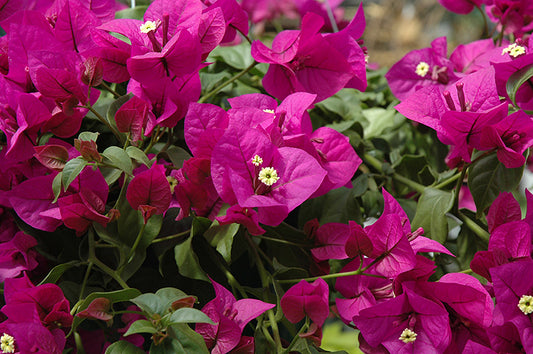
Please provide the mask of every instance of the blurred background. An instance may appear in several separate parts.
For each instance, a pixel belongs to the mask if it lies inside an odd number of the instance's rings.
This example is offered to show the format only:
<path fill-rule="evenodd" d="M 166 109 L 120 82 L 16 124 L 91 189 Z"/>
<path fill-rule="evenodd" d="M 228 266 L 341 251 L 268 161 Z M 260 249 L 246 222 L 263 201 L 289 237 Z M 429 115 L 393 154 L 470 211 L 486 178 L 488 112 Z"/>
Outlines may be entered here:
<path fill-rule="evenodd" d="M 466 43 L 480 38 L 483 31 L 483 19 L 479 11 L 475 9 L 472 13 L 465 15 L 457 15 L 446 10 L 435 0 L 362 0 L 366 19 L 366 27 L 363 38 L 368 49 L 369 61 L 379 65 L 389 67 L 411 50 L 428 47 L 433 39 L 445 35 L 448 39 L 449 54 L 458 44 Z M 341 5 L 345 7 L 345 19 L 351 19 L 361 1 L 357 0 L 347 0 Z"/>

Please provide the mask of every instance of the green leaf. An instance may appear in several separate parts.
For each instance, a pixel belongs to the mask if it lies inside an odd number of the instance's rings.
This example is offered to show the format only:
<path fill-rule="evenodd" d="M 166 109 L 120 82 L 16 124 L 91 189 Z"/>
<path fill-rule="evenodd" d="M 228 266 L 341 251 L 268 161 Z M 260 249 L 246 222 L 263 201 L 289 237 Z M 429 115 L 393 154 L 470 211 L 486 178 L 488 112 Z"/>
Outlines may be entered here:
<path fill-rule="evenodd" d="M 78 135 L 78 139 L 84 141 L 92 141 L 96 142 L 98 137 L 101 134 L 97 132 L 82 132 Z"/>
<path fill-rule="evenodd" d="M 60 193 L 61 193 L 62 179 L 62 172 L 59 172 L 54 178 L 52 184 L 52 188 L 54 196 L 53 204 L 54 203 L 55 203 L 59 197 Z"/>
<path fill-rule="evenodd" d="M 419 227 L 423 228 L 426 236 L 443 244 L 446 240 L 448 235 L 448 225 L 446 213 L 450 211 L 453 205 L 453 193 L 432 188 L 426 188 L 419 199 L 415 216 L 412 223 L 412 228 L 415 229 Z"/>
<path fill-rule="evenodd" d="M 143 20 L 144 14 L 145 13 L 148 6 L 137 6 L 134 8 L 129 8 L 118 11 L 115 14 L 115 19 L 132 19 Z"/>
<path fill-rule="evenodd" d="M 234 68 L 242 70 L 246 68 L 252 64 L 254 60 L 250 54 L 251 48 L 249 43 L 245 42 L 236 46 L 218 46 L 211 52 L 207 61 L 221 61 Z"/>
<path fill-rule="evenodd" d="M 128 336 L 132 334 L 141 333 L 148 333 L 153 334 L 158 332 L 158 330 L 156 329 L 151 321 L 141 319 L 134 322 L 131 325 L 127 331 L 124 335 L 124 336 Z"/>
<path fill-rule="evenodd" d="M 174 302 L 188 296 L 188 295 L 178 289 L 167 287 L 158 290 L 155 294 L 149 293 L 142 294 L 131 300 L 134 303 L 151 316 L 157 314 L 162 317 L 170 313 L 172 304 Z"/>
<path fill-rule="evenodd" d="M 105 163 L 109 163 L 114 166 L 123 171 L 131 175 L 133 168 L 130 156 L 122 149 L 116 146 L 109 146 L 102 154 Z"/>
<path fill-rule="evenodd" d="M 178 341 L 183 349 L 183 353 L 198 353 L 200 354 L 205 353 L 209 353 L 204 340 L 202 336 L 186 324 L 175 324 L 177 325 L 170 326 L 167 331 L 170 337 Z"/>
<path fill-rule="evenodd" d="M 183 166 L 184 161 L 185 161 L 191 158 L 191 156 L 187 151 L 182 148 L 175 146 L 171 146 L 166 152 L 173 165 L 178 168 L 182 168 Z"/>
<path fill-rule="evenodd" d="M 113 101 L 109 106 L 106 113 L 106 117 L 107 121 L 111 124 L 118 133 L 118 128 L 117 128 L 115 119 L 115 115 L 119 108 L 130 99 L 133 95 L 134 94 L 130 93 L 128 94 L 120 97 Z M 120 133 L 121 135 L 125 137 L 125 133 Z"/>
<path fill-rule="evenodd" d="M 123 171 L 119 169 L 111 167 L 101 167 L 99 168 L 107 184 L 110 186 L 120 178 L 120 177 L 123 173 Z"/>
<path fill-rule="evenodd" d="M 106 349 L 105 354 L 145 354 L 145 351 L 144 351 L 140 348 L 129 342 L 121 340 L 112 344 Z"/>
<path fill-rule="evenodd" d="M 174 251 L 176 264 L 177 264 L 180 274 L 186 277 L 194 279 L 209 281 L 200 265 L 198 257 L 192 247 L 192 238 L 200 236 L 207 230 L 212 223 L 209 219 L 197 217 L 193 219 L 191 230 L 191 235 L 183 242 L 175 246 Z"/>
<path fill-rule="evenodd" d="M 80 174 L 83 169 L 88 163 L 80 156 L 67 162 L 63 169 L 61 178 L 64 190 L 67 190 L 69 186 L 76 177 Z"/>
<path fill-rule="evenodd" d="M 172 325 L 180 323 L 204 323 L 215 324 L 206 314 L 199 310 L 192 308 L 180 308 L 173 313 L 170 317 L 170 324 Z"/>
<path fill-rule="evenodd" d="M 223 225 L 214 225 L 209 228 L 204 234 L 204 236 L 211 246 L 216 247 L 216 250 L 222 255 L 226 262 L 231 263 L 231 252 L 232 248 L 233 240 L 239 229 L 240 225 L 235 223 L 231 224 Z"/>
<path fill-rule="evenodd" d="M 140 163 L 142 163 L 148 167 L 149 167 L 150 169 L 151 165 L 150 161 L 144 152 L 140 149 L 136 147 L 132 146 L 128 146 L 126 149 L 126 152 L 130 158 L 135 160 Z"/>
<path fill-rule="evenodd" d="M 480 217 L 486 208 L 489 207 L 499 194 L 504 191 L 510 192 L 514 190 L 518 185 L 521 179 L 523 171 L 523 167 L 507 169 L 497 158 L 495 153 L 484 157 L 475 162 L 469 169 L 468 181 L 468 185 L 476 205 L 477 212 L 477 216 Z"/>
<path fill-rule="evenodd" d="M 385 129 L 393 127 L 397 123 L 395 118 L 397 112 L 391 109 L 387 110 L 382 108 L 376 108 L 378 107 L 365 110 L 363 110 L 362 115 L 369 121 L 369 125 L 364 128 L 364 134 L 365 138 L 369 139 L 375 137 L 379 137 L 383 133 Z"/>
<path fill-rule="evenodd" d="M 506 90 L 508 95 L 514 106 L 517 106 L 516 101 L 516 94 L 520 87 L 530 79 L 533 77 L 533 64 L 531 64 L 522 68 L 510 76 L 506 84 Z"/>
<path fill-rule="evenodd" d="M 79 261 L 71 261 L 71 262 L 60 264 L 54 267 L 47 275 L 39 284 L 40 285 L 47 283 L 54 283 L 54 285 L 63 274 L 64 272 L 73 267 L 79 265 Z"/>
<path fill-rule="evenodd" d="M 85 298 L 77 308 L 77 312 L 85 310 L 94 299 L 99 298 L 106 298 L 110 300 L 112 304 L 117 302 L 130 301 L 134 298 L 140 295 L 140 291 L 136 289 L 131 288 L 108 292 L 94 292 Z M 85 319 L 75 316 L 72 323 L 71 332 L 74 332 L 81 322 Z"/>

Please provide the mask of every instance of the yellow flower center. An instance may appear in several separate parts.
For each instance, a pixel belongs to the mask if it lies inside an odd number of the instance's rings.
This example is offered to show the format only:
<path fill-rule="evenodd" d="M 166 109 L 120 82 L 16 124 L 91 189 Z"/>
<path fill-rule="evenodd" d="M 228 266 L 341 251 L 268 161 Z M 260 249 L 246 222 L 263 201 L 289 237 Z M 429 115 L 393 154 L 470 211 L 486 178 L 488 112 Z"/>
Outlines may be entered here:
<path fill-rule="evenodd" d="M 177 179 L 171 176 L 167 176 L 167 182 L 168 180 L 170 187 L 172 195 L 173 194 L 176 186 L 179 184 Z"/>
<path fill-rule="evenodd" d="M 512 43 L 514 44 L 510 44 L 509 46 L 502 50 L 502 55 L 507 54 L 508 54 L 512 57 L 515 58 L 521 55 L 526 53 L 526 51 L 525 47 L 517 45 L 516 43 Z"/>
<path fill-rule="evenodd" d="M 523 295 L 520 299 L 518 305 L 517 305 L 522 312 L 526 315 L 533 313 L 533 296 L 527 295 Z"/>
<path fill-rule="evenodd" d="M 275 114 L 275 111 L 271 109 L 263 109 L 263 112 L 274 114 Z"/>
<path fill-rule="evenodd" d="M 415 72 L 418 75 L 422 77 L 426 76 L 429 70 L 429 64 L 425 62 L 420 62 L 417 66 Z"/>
<path fill-rule="evenodd" d="M 259 166 L 263 163 L 263 159 L 258 155 L 255 155 L 252 159 L 251 161 L 254 166 Z"/>
<path fill-rule="evenodd" d="M 417 335 L 415 332 L 408 328 L 405 328 L 401 334 L 399 338 L 399 339 L 405 343 L 411 343 L 415 341 L 417 337 Z"/>
<path fill-rule="evenodd" d="M 150 32 L 156 30 L 157 26 L 155 22 L 153 21 L 146 21 L 145 23 L 140 26 L 140 29 L 141 33 L 145 33 L 145 34 Z"/>
<path fill-rule="evenodd" d="M 260 170 L 258 178 L 262 183 L 268 186 L 272 185 L 278 181 L 280 177 L 278 175 L 276 170 L 272 167 L 265 167 Z"/>
<path fill-rule="evenodd" d="M 3 333 L 3 334 L 0 338 L 0 348 L 2 351 L 2 353 L 14 353 L 15 351 L 15 342 L 14 337 L 11 336 L 5 333 Z"/>

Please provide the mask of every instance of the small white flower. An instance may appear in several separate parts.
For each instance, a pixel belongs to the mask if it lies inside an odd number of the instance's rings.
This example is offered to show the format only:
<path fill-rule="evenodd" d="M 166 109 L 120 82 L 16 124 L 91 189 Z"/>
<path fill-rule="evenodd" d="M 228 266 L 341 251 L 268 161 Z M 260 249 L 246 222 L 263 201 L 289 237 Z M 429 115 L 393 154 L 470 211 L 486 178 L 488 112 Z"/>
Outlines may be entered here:
<path fill-rule="evenodd" d="M 278 181 L 280 177 L 278 175 L 276 170 L 272 167 L 263 167 L 259 173 L 258 178 L 262 183 L 268 186 L 272 185 Z"/>
<path fill-rule="evenodd" d="M 533 313 L 533 296 L 527 295 L 523 295 L 520 299 L 518 305 L 517 305 L 522 312 L 526 315 Z"/>
<path fill-rule="evenodd" d="M 0 338 L 0 348 L 2 351 L 2 353 L 14 353 L 15 351 L 15 342 L 14 337 L 11 336 L 5 333 L 3 333 L 3 334 Z"/>
<path fill-rule="evenodd" d="M 263 159 L 258 155 L 255 155 L 252 159 L 251 161 L 254 166 L 259 166 L 263 163 Z"/>
<path fill-rule="evenodd" d="M 508 54 L 512 57 L 515 58 L 521 55 L 526 53 L 526 51 L 525 47 L 517 45 L 516 43 L 513 43 L 511 44 L 502 50 L 502 55 Z"/>
<path fill-rule="evenodd" d="M 271 109 L 263 109 L 263 112 L 274 114 L 275 114 L 275 111 Z"/>
<path fill-rule="evenodd" d="M 429 64 L 425 62 L 420 62 L 417 66 L 415 72 L 418 75 L 422 77 L 426 76 L 429 70 Z"/>
<path fill-rule="evenodd" d="M 141 33 L 148 33 L 157 29 L 157 24 L 153 21 L 146 21 L 145 23 L 140 26 L 140 29 Z"/>
<path fill-rule="evenodd" d="M 417 335 L 415 332 L 408 328 L 405 328 L 401 334 L 399 338 L 399 339 L 405 343 L 411 343 L 415 341 L 417 337 Z"/>

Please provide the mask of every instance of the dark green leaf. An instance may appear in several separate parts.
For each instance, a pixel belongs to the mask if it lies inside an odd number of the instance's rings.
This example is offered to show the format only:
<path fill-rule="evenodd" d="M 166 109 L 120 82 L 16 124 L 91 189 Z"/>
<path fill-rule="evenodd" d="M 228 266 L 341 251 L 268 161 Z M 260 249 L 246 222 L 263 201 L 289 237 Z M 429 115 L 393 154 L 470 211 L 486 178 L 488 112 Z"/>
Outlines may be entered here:
<path fill-rule="evenodd" d="M 491 205 L 494 200 L 501 192 L 505 191 L 509 192 L 514 190 L 518 185 L 521 179 L 523 171 L 523 167 L 510 169 L 505 167 L 502 163 L 498 161 L 496 153 L 484 157 L 475 162 L 469 169 L 468 184 L 477 208 L 477 217 L 481 216 L 485 209 Z"/>
<path fill-rule="evenodd" d="M 67 190 L 69 186 L 76 177 L 80 174 L 83 169 L 88 163 L 80 156 L 67 162 L 62 172 L 62 177 L 61 177 L 64 190 Z"/>
<path fill-rule="evenodd" d="M 145 354 L 145 351 L 131 343 L 126 341 L 119 341 L 112 344 L 106 349 L 105 354 Z"/>
<path fill-rule="evenodd" d="M 237 234 L 240 225 L 233 223 L 234 224 L 220 225 L 214 225 L 209 228 L 204 234 L 204 236 L 211 246 L 216 247 L 217 251 L 222 255 L 226 262 L 231 263 L 231 253 L 234 236 Z"/>
<path fill-rule="evenodd" d="M 131 174 L 133 169 L 130 156 L 122 149 L 116 146 L 109 146 L 102 154 L 105 163 L 108 163 L 127 173 L 127 174 Z"/>
<path fill-rule="evenodd" d="M 250 55 L 251 45 L 247 43 L 243 43 L 236 46 L 219 46 L 212 51 L 209 56 L 208 61 L 212 60 L 215 61 L 221 61 L 237 69 L 242 70 L 246 68 L 252 64 L 254 60 Z"/>
<path fill-rule="evenodd" d="M 510 76 L 506 84 L 506 90 L 508 95 L 510 99 L 513 103 L 513 105 L 517 106 L 516 101 L 516 94 L 520 87 L 530 79 L 533 77 L 533 64 L 530 64 L 514 73 Z"/>
<path fill-rule="evenodd" d="M 213 322 L 206 314 L 199 310 L 192 308 L 188 308 L 184 307 L 177 310 L 170 316 L 170 324 L 172 325 L 180 323 L 205 323 L 214 324 Z"/>
<path fill-rule="evenodd" d="M 191 158 L 191 155 L 186 151 L 182 148 L 175 146 L 171 146 L 166 152 L 173 165 L 178 168 L 182 168 L 183 166 L 184 161 L 185 161 Z"/>
<path fill-rule="evenodd" d="M 39 284 L 40 285 L 47 283 L 54 283 L 54 285 L 63 274 L 64 272 L 73 267 L 79 265 L 79 261 L 71 261 L 71 262 L 60 264 L 54 267 L 47 275 Z"/>
<path fill-rule="evenodd" d="M 59 197 L 60 193 L 61 193 L 62 179 L 62 172 L 59 172 L 54 178 L 52 184 L 52 188 L 54 196 L 53 204 L 54 203 L 55 203 Z"/>
<path fill-rule="evenodd" d="M 202 336 L 198 333 L 193 330 L 186 324 L 177 324 L 168 328 L 168 332 L 170 337 L 178 341 L 182 347 L 185 353 L 198 353 L 200 354 L 205 353 L 209 353 L 206 346 L 205 342 Z"/>
<path fill-rule="evenodd" d="M 412 228 L 415 229 L 419 227 L 423 228 L 426 236 L 441 243 L 446 241 L 448 234 L 448 224 L 446 215 L 451 209 L 453 205 L 453 193 L 432 188 L 426 188 L 420 197 L 414 219 L 412 223 Z"/>
<path fill-rule="evenodd" d="M 133 146 L 129 146 L 126 148 L 126 152 L 129 156 L 131 158 L 135 160 L 140 163 L 142 163 L 148 167 L 152 167 L 150 161 L 144 152 L 138 148 Z"/>
<path fill-rule="evenodd" d="M 134 322 L 131 325 L 127 331 L 124 335 L 124 336 L 128 336 L 132 334 L 139 333 L 148 333 L 153 334 L 158 332 L 158 331 L 150 321 L 141 319 Z"/>
<path fill-rule="evenodd" d="M 208 229 L 211 224 L 210 219 L 200 218 L 198 217 L 193 220 L 191 231 L 191 236 L 187 238 L 184 242 L 175 246 L 174 250 L 176 263 L 179 269 L 180 274 L 186 277 L 194 279 L 209 281 L 201 267 L 197 256 L 192 247 L 192 241 L 193 237 L 200 237 Z"/>
<path fill-rule="evenodd" d="M 78 135 L 78 139 L 84 141 L 92 141 L 96 142 L 98 137 L 101 134 L 97 132 L 82 132 Z"/>

